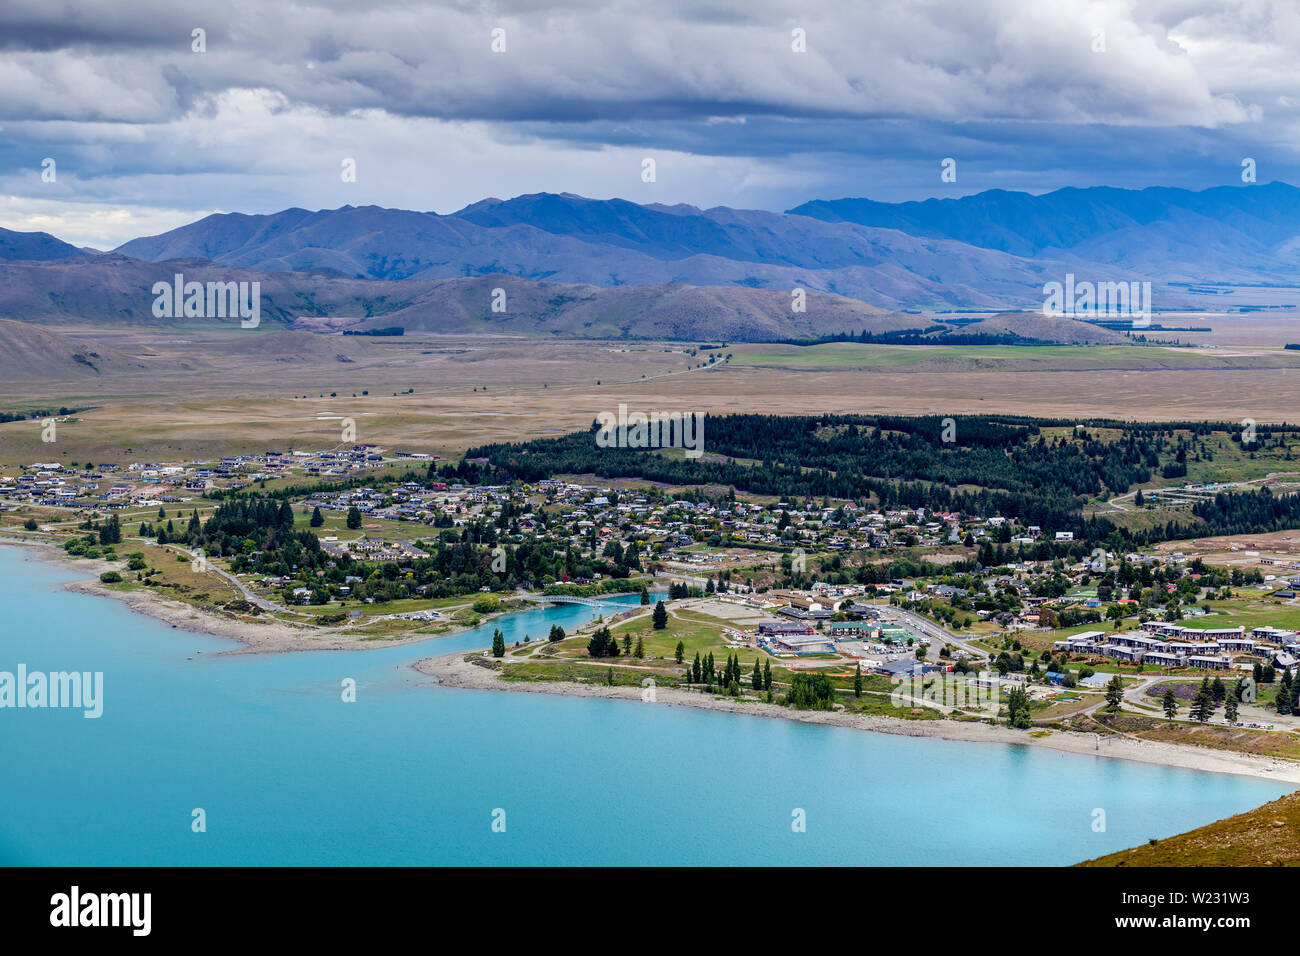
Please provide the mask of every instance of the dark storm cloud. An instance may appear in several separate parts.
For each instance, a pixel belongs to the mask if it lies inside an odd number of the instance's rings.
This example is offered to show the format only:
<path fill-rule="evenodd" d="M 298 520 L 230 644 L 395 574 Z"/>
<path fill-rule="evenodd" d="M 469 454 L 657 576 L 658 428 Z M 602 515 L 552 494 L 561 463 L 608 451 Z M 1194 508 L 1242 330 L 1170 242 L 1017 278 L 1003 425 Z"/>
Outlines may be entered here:
<path fill-rule="evenodd" d="M 1295 178 L 1300 99 L 1292 89 L 1300 38 L 1300 5 L 1206 0 L 964 0 L 789 3 L 785 0 L 551 3 L 279 2 L 248 0 L 180 5 L 162 0 L 10 0 L 0 7 L 0 183 L 23 211 L 79 201 L 173 210 L 331 204 L 360 200 L 445 210 L 476 196 L 548 189 L 647 197 L 633 174 L 642 155 L 657 155 L 664 173 L 652 200 L 786 207 L 816 196 L 866 195 L 887 200 L 957 194 L 995 186 L 1035 190 L 1089 184 L 1206 186 L 1231 180 L 1243 156 L 1258 160 L 1261 178 Z M 369 172 L 350 193 L 337 187 L 339 158 L 352 156 Z M 32 175 L 43 157 L 57 157 L 65 173 L 55 188 Z M 937 164 L 947 156 L 959 160 L 959 182 L 940 185 Z M 504 29 L 505 53 L 492 52 L 492 30 Z M 195 28 L 205 30 L 206 52 L 192 51 Z M 796 29 L 806 38 L 806 53 L 793 50 Z"/>

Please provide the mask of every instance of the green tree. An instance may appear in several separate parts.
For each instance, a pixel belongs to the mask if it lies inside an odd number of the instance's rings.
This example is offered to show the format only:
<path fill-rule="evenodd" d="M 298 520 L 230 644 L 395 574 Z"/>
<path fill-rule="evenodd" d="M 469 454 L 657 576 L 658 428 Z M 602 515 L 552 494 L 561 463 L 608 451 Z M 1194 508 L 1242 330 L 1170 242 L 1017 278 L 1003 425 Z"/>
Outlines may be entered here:
<path fill-rule="evenodd" d="M 493 656 L 499 658 L 503 657 L 506 651 L 506 645 L 503 633 L 498 629 L 494 628 L 492 646 L 492 652 Z"/>
<path fill-rule="evenodd" d="M 861 665 L 859 661 L 856 667 L 853 688 L 855 698 L 860 698 L 862 695 L 863 683 L 862 678 Z"/>
<path fill-rule="evenodd" d="M 346 518 L 346 528 L 354 530 L 362 528 L 362 518 L 361 513 L 357 507 L 354 505 L 349 508 Z"/>
<path fill-rule="evenodd" d="M 1017 686 L 1011 688 L 1007 695 L 1008 724 L 1018 729 L 1028 729 L 1032 724 L 1027 690 L 1022 687 Z"/>
<path fill-rule="evenodd" d="M 1167 687 L 1163 696 L 1162 703 L 1164 712 L 1168 720 L 1172 722 L 1177 712 L 1178 706 L 1176 696 L 1172 688 Z"/>
<path fill-rule="evenodd" d="M 1235 693 L 1227 695 L 1224 703 L 1225 713 L 1225 717 L 1230 724 L 1237 722 L 1239 701 Z"/>
<path fill-rule="evenodd" d="M 685 648 L 684 647 L 684 641 L 679 640 L 676 646 L 675 653 L 675 661 L 680 665 L 683 661 Z"/>
<path fill-rule="evenodd" d="M 663 602 L 659 600 L 656 604 L 652 614 L 653 628 L 657 630 L 661 630 L 666 628 L 668 617 L 666 608 Z"/>
<path fill-rule="evenodd" d="M 1123 685 L 1120 676 L 1116 673 L 1106 685 L 1106 691 L 1107 709 L 1113 713 L 1118 711 L 1123 695 Z"/>
<path fill-rule="evenodd" d="M 770 664 L 770 661 L 764 661 L 764 669 L 763 684 L 764 690 L 770 692 L 772 688 L 772 676 Z"/>
<path fill-rule="evenodd" d="M 1221 678 L 1216 676 L 1210 686 L 1213 699 L 1216 703 L 1223 703 L 1227 695 L 1226 687 Z"/>
<path fill-rule="evenodd" d="M 834 694 L 834 688 L 827 676 L 821 673 L 815 674 L 801 672 L 793 675 L 789 696 L 790 705 L 799 709 L 831 710 Z"/>
<path fill-rule="evenodd" d="M 596 630 L 588 641 L 587 650 L 590 657 L 597 658 L 611 656 L 611 644 L 614 655 L 617 653 L 617 644 L 613 641 L 608 627 L 603 627 Z"/>
<path fill-rule="evenodd" d="M 648 590 L 646 585 L 642 584 L 640 591 L 640 606 L 647 606 L 650 602 Z"/>
<path fill-rule="evenodd" d="M 763 689 L 763 679 L 761 667 L 756 659 L 751 677 L 751 688 L 757 691 Z"/>
<path fill-rule="evenodd" d="M 1213 699 L 1207 680 L 1199 688 L 1189 711 L 1189 716 L 1200 723 L 1205 723 L 1213 713 Z"/>
<path fill-rule="evenodd" d="M 643 659 L 645 655 L 643 639 L 640 635 L 638 635 L 634 650 L 634 656 L 639 659 Z"/>
<path fill-rule="evenodd" d="M 314 508 L 309 521 L 309 525 L 314 528 L 321 527 L 324 523 L 324 519 L 319 506 Z"/>
<path fill-rule="evenodd" d="M 99 531 L 99 540 L 101 545 L 106 545 L 120 543 L 121 541 L 120 521 L 117 515 L 113 515 L 109 520 L 100 526 Z"/>

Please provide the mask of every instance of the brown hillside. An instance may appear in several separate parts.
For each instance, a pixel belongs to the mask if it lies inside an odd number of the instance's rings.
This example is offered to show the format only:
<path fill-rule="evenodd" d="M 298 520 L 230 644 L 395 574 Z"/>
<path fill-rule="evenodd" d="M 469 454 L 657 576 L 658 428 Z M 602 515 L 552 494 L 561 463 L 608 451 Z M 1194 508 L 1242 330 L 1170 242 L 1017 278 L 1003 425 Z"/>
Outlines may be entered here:
<path fill-rule="evenodd" d="M 82 378 L 94 378 L 105 373 L 145 368 L 139 360 L 89 339 L 67 335 L 9 319 L 0 319 L 0 378 L 9 381 L 59 380 L 70 381 Z"/>
<path fill-rule="evenodd" d="M 1085 867 L 1109 867 L 1300 866 L 1300 844 L 1295 835 L 1300 828 L 1300 790 L 1255 809 L 1155 843 L 1132 848 L 1078 864 Z"/>

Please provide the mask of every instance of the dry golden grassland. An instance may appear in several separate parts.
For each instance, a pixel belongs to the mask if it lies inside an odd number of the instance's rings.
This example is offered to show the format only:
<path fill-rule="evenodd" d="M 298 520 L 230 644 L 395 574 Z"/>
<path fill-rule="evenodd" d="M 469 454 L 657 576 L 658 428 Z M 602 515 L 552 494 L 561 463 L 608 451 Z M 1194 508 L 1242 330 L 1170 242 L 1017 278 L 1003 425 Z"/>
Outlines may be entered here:
<path fill-rule="evenodd" d="M 910 347 L 840 344 L 818 346 L 738 345 L 698 353 L 681 343 L 563 342 L 515 337 L 410 335 L 386 340 L 261 330 L 194 331 L 82 330 L 72 333 L 140 358 L 143 369 L 83 376 L 74 381 L 0 381 L 0 410 L 91 406 L 60 427 L 56 444 L 44 444 L 36 421 L 0 424 L 0 463 L 45 460 L 195 459 L 275 448 L 323 448 L 341 444 L 343 418 L 354 420 L 357 441 L 452 456 L 477 443 L 545 436 L 588 426 L 597 413 L 625 403 L 633 410 L 698 410 L 713 413 L 1005 413 L 1145 419 L 1286 420 L 1300 403 L 1300 353 L 1279 348 L 1287 327 L 1276 327 L 1274 344 L 1187 349 L 1140 347 Z M 731 354 L 731 362 L 700 368 L 711 357 Z"/>

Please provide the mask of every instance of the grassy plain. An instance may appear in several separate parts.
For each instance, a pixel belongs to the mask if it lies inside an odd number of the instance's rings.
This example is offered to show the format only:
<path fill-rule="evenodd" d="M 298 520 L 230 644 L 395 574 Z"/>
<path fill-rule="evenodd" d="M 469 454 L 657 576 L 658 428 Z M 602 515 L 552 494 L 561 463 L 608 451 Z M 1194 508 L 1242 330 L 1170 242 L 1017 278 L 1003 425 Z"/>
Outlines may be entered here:
<path fill-rule="evenodd" d="M 738 343 L 707 351 L 683 343 L 571 342 L 508 336 L 441 336 L 425 334 L 379 339 L 258 330 L 67 330 L 71 334 L 139 358 L 138 367 L 65 381 L 7 379 L 0 383 L 0 411 L 19 411 L 62 406 L 86 408 L 58 429 L 57 443 L 45 444 L 35 420 L 0 424 L 0 463 L 50 460 L 197 459 L 242 452 L 339 446 L 343 418 L 354 421 L 357 441 L 451 456 L 482 442 L 539 437 L 588 426 L 596 414 L 624 403 L 634 409 L 789 414 L 845 413 L 1020 414 L 1148 419 L 1287 420 L 1300 402 L 1300 352 L 1280 348 L 1292 335 L 1286 322 L 1267 326 L 1268 343 L 1183 349 L 1142 346 L 961 346 L 905 347 L 845 343 L 808 347 Z M 1254 477 L 1263 465 L 1241 463 L 1242 477 Z"/>

